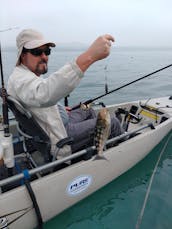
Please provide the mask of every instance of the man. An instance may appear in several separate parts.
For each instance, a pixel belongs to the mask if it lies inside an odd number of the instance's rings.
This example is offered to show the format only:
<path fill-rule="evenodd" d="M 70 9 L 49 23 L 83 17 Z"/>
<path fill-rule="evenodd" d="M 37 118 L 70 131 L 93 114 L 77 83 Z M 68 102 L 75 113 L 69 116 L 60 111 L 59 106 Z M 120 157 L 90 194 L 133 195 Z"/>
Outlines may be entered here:
<path fill-rule="evenodd" d="M 52 152 L 55 150 L 55 144 L 60 140 L 68 136 L 73 136 L 75 143 L 80 141 L 84 137 L 89 138 L 89 131 L 93 130 L 96 122 L 95 117 L 85 121 L 85 124 L 69 122 L 65 127 L 62 121 L 62 118 L 59 111 L 59 106 L 57 106 L 57 102 L 69 94 L 79 83 L 84 73 L 91 64 L 108 56 L 110 51 L 111 42 L 114 42 L 114 38 L 109 34 L 98 37 L 86 51 L 79 56 L 72 62 L 67 64 L 44 80 L 40 75 L 45 74 L 48 70 L 47 64 L 48 62 L 48 56 L 50 55 L 51 51 L 50 47 L 55 47 L 54 43 L 46 40 L 40 32 L 30 29 L 22 31 L 17 37 L 16 41 L 17 43 L 18 53 L 16 66 L 8 81 L 7 93 L 12 96 L 23 104 L 27 109 L 31 111 L 33 115 L 40 125 L 50 137 L 52 145 Z M 58 156 L 65 156 L 72 152 L 71 151 L 69 146 L 65 146 L 60 151 Z M 121 130 L 119 123 L 115 121 L 115 127 L 118 131 L 119 135 Z M 70 119 L 72 120 L 72 114 Z M 84 129 L 81 127 L 85 126 Z"/>

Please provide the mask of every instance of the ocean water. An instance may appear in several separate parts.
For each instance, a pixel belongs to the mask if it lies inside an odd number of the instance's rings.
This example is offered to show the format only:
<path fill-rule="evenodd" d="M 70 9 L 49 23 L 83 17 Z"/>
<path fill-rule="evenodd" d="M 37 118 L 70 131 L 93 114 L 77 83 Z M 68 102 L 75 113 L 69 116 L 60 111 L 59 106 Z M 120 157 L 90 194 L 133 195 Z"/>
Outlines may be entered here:
<path fill-rule="evenodd" d="M 150 73 L 168 65 L 172 64 L 172 48 L 138 48 L 121 47 L 123 48 L 113 47 L 112 51 L 109 57 L 93 64 L 87 71 L 79 86 L 71 93 L 68 99 L 70 105 L 75 105 L 88 99 L 92 98 L 92 99 L 100 95 L 105 94 L 105 83 L 107 83 L 109 91 L 115 89 Z M 107 95 L 99 100 L 108 104 L 136 100 L 146 98 L 163 96 L 172 94 L 171 90 L 172 74 L 172 67 L 171 67 L 138 82 L 124 88 L 114 93 Z M 57 70 L 66 63 L 76 58 L 85 49 L 77 48 L 69 49 L 55 48 L 49 58 L 49 72 L 43 77 L 48 77 L 53 72 Z M 5 81 L 5 83 L 12 71 L 16 61 L 16 53 L 14 49 L 10 48 L 2 49 L 3 68 Z"/>
<path fill-rule="evenodd" d="M 158 165 L 153 181 L 143 215 L 137 228 L 146 229 L 154 228 L 159 229 L 172 229 L 172 219 L 171 215 L 172 207 L 172 138 L 171 133 L 143 160 L 133 168 L 112 182 L 77 204 L 66 210 L 56 217 L 52 219 L 44 225 L 44 229 L 54 229 L 58 228 L 63 229 L 85 229 L 89 228 L 100 229 L 135 229 L 143 206 L 144 200 L 152 173 L 160 154 L 163 149 L 163 155 Z M 96 97 L 105 93 L 105 83 L 107 83 L 109 91 L 117 88 L 172 63 L 172 48 L 141 48 L 114 47 L 109 57 L 96 63 L 89 68 L 80 84 L 69 96 L 69 105 L 75 105 L 88 99 Z M 116 103 L 141 99 L 172 95 L 172 67 L 171 67 L 152 76 L 126 87 L 100 99 L 106 104 Z M 55 48 L 50 57 L 49 64 L 49 72 L 50 74 L 78 55 L 85 49 L 73 48 L 69 49 Z M 3 49 L 2 55 L 3 59 L 3 67 L 5 82 L 6 82 L 15 64 L 16 54 L 14 49 Z M 162 147 L 167 143 L 165 149 Z M 45 77 L 49 76 L 46 73 Z"/>

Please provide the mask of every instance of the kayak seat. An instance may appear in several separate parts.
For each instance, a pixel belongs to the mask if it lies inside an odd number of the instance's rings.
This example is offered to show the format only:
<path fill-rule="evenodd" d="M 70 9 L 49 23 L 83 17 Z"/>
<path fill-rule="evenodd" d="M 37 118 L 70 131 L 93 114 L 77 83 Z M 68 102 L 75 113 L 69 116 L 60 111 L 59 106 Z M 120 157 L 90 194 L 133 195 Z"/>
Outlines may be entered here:
<path fill-rule="evenodd" d="M 55 160 L 52 156 L 50 152 L 51 150 L 51 142 L 49 137 L 47 134 L 38 123 L 33 116 L 31 112 L 26 109 L 22 104 L 11 96 L 7 95 L 7 100 L 8 108 L 10 109 L 14 115 L 17 122 L 17 129 L 20 134 L 20 135 L 24 137 L 24 147 L 25 147 L 24 151 L 31 153 L 37 151 L 41 154 L 39 157 L 39 165 L 41 164 L 45 164 L 52 161 L 53 160 Z M 56 147 L 57 145 L 57 149 L 55 153 L 57 154 L 58 150 L 68 143 L 68 145 L 72 144 L 72 139 L 70 138 L 66 138 L 57 142 Z M 35 168 L 36 166 L 36 162 L 34 166 Z M 37 155 L 39 155 L 38 152 Z"/>
<path fill-rule="evenodd" d="M 8 107 L 12 112 L 14 115 L 17 122 L 17 128 L 19 133 L 24 137 L 25 141 L 25 145 L 28 151 L 30 152 L 36 150 L 42 153 L 43 159 L 45 163 L 50 162 L 52 158 L 50 153 L 51 145 L 50 139 L 46 133 L 40 126 L 29 111 L 18 101 L 11 96 L 7 96 L 7 101 Z"/>

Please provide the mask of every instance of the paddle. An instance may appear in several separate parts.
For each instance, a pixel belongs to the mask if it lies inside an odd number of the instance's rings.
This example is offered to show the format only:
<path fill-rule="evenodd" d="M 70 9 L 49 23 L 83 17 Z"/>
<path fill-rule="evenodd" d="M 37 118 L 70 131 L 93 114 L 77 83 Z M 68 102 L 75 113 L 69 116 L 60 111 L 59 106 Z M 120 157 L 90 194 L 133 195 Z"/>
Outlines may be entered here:
<path fill-rule="evenodd" d="M 72 110 L 79 108 L 81 105 L 82 104 L 87 105 L 107 95 L 119 90 L 132 84 L 139 81 L 152 75 L 163 70 L 168 68 L 172 66 L 172 64 L 168 65 L 155 71 L 148 74 L 137 79 L 123 85 L 110 91 L 106 93 L 96 97 L 92 99 L 90 99 L 73 107 L 72 107 L 71 111 Z"/>

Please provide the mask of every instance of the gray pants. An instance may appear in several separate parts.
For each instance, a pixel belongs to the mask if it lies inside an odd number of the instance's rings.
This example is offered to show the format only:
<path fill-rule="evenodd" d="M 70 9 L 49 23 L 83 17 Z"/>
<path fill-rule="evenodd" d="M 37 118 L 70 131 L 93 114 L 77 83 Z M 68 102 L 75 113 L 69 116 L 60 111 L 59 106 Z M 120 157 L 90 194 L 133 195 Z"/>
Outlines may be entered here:
<path fill-rule="evenodd" d="M 71 146 L 72 148 L 72 152 L 75 152 L 82 149 L 90 146 L 93 145 L 94 135 L 94 131 L 96 124 L 96 115 L 93 109 L 85 110 L 79 109 L 75 109 L 77 110 L 72 110 L 69 114 L 69 121 L 66 127 L 67 132 L 68 136 L 73 137 L 74 141 L 73 145 Z M 122 128 L 121 127 L 119 120 L 114 115 L 111 119 L 111 133 L 110 138 L 117 136 L 124 132 Z"/>

